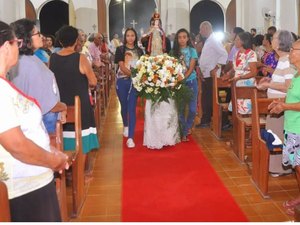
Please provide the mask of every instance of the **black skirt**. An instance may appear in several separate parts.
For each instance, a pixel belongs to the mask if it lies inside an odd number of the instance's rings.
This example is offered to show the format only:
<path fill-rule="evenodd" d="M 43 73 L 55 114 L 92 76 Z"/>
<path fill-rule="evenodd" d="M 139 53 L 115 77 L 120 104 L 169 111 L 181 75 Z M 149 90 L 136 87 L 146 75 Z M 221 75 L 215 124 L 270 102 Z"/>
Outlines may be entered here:
<path fill-rule="evenodd" d="M 54 180 L 45 186 L 32 192 L 28 193 L 24 195 L 10 200 L 10 204 L 11 220 L 13 222 L 61 222 L 61 218 Z"/>

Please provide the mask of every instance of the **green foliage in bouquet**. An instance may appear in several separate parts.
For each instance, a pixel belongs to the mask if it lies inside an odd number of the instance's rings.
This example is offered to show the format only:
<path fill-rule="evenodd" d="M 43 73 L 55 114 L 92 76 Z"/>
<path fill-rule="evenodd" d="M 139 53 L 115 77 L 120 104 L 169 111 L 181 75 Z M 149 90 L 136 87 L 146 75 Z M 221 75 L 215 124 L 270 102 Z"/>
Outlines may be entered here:
<path fill-rule="evenodd" d="M 193 96 L 193 92 L 189 87 L 184 84 L 185 80 L 180 84 L 181 86 L 175 93 L 173 99 L 174 99 L 179 113 L 183 112 L 188 103 L 192 100 Z"/>

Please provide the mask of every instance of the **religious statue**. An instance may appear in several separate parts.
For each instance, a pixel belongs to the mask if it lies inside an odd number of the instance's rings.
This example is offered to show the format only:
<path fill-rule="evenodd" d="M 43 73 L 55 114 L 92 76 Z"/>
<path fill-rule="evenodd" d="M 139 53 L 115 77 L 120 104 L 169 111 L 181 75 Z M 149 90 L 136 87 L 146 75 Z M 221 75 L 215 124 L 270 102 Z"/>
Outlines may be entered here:
<path fill-rule="evenodd" d="M 170 42 L 168 38 L 166 38 L 166 34 L 162 28 L 162 24 L 161 22 L 160 15 L 156 9 L 150 21 L 150 27 L 148 31 L 142 38 L 141 40 L 142 44 L 145 48 L 146 54 L 153 56 L 159 55 L 164 53 L 168 53 L 171 49 Z"/>

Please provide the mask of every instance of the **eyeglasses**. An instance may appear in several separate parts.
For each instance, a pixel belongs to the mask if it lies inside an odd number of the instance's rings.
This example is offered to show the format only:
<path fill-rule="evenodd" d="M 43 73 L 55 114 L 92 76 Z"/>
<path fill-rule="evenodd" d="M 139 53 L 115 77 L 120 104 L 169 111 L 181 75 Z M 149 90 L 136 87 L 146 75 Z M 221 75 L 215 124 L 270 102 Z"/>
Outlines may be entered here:
<path fill-rule="evenodd" d="M 16 42 L 19 49 L 20 48 L 21 48 L 23 44 L 23 39 L 12 39 L 14 40 L 10 40 L 9 42 L 11 45 Z"/>
<path fill-rule="evenodd" d="M 299 50 L 300 50 L 300 48 L 296 48 L 292 47 L 291 46 L 290 51 Z"/>
<path fill-rule="evenodd" d="M 36 35 L 38 35 L 40 38 L 41 34 L 39 30 L 38 32 L 31 35 L 32 37 Z"/>

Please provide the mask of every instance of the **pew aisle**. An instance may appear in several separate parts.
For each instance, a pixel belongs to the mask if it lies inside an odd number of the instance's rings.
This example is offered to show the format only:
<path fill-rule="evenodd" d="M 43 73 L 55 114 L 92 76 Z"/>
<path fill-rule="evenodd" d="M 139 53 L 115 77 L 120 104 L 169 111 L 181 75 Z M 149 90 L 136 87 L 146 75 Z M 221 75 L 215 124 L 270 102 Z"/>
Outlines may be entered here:
<path fill-rule="evenodd" d="M 248 164 L 241 164 L 233 152 L 231 147 L 226 144 L 227 140 L 232 139 L 232 130 L 224 131 L 224 140 L 218 142 L 211 133 L 209 128 L 204 129 L 193 129 L 193 138 L 201 147 L 203 153 L 209 161 L 244 213 L 250 222 L 264 222 L 268 221 L 273 222 L 290 221 L 294 219 L 286 215 L 282 206 L 283 201 L 299 195 L 296 180 L 293 175 L 276 178 L 270 178 L 269 189 L 271 199 L 263 199 L 250 181 L 251 175 L 251 171 Z M 101 136 L 101 147 L 96 156 L 93 174 L 94 178 L 88 186 L 87 197 L 79 217 L 70 221 L 95 222 L 116 222 L 121 221 L 121 211 L 122 159 L 122 148 L 123 144 L 122 135 L 122 121 L 119 112 L 119 103 L 113 86 L 105 120 L 102 121 Z M 251 150 L 246 148 L 246 155 L 251 156 Z M 198 123 L 199 118 L 194 122 Z"/>

